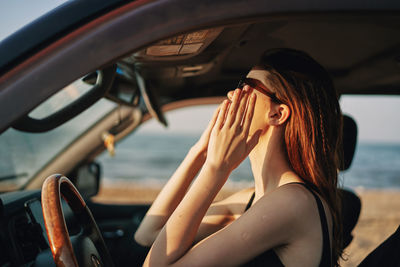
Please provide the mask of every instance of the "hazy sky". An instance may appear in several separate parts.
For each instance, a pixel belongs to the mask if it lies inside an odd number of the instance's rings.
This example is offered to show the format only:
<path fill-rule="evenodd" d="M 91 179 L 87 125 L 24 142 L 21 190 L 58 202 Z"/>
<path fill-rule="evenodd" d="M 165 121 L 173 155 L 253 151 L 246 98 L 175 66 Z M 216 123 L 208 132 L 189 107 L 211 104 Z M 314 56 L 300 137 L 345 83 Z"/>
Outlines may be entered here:
<path fill-rule="evenodd" d="M 65 0 L 0 0 L 0 41 L 23 26 L 41 15 L 65 2 Z"/>
<path fill-rule="evenodd" d="M 344 113 L 354 118 L 358 126 L 358 138 L 360 142 L 373 142 L 400 143 L 400 129 L 399 125 L 400 107 L 400 97 L 390 96 L 344 96 L 341 100 L 342 109 Z M 205 107 L 187 108 L 166 113 L 170 123 L 167 130 L 157 122 L 153 121 L 146 124 L 143 130 L 151 132 L 158 131 L 162 131 L 174 133 L 182 132 L 195 133 L 200 134 L 207 124 L 213 113 L 213 111 L 216 107 L 215 105 L 203 106 Z"/>
<path fill-rule="evenodd" d="M 371 142 L 391 142 L 400 143 L 400 126 L 399 122 L 400 110 L 400 97 L 354 96 L 347 96 L 342 99 L 341 103 L 344 113 L 349 114 L 356 120 L 359 128 L 359 140 Z M 1 40 L 37 17 L 66 1 L 62 0 L 4 0 L 0 2 L 0 40 Z M 178 124 L 171 124 L 169 132 L 183 131 L 196 133 L 200 133 L 209 119 L 215 107 L 194 108 L 195 112 L 190 112 L 190 116 L 187 112 L 182 112 L 174 111 L 167 116 L 178 118 L 178 121 L 183 121 L 186 123 Z M 155 123 L 149 123 L 145 130 L 150 131 L 159 131 L 162 127 Z"/>
<path fill-rule="evenodd" d="M 400 143 L 400 96 L 345 96 L 341 101 L 342 112 L 352 116 L 356 120 L 358 127 L 360 141 L 374 141 L 394 143 Z"/>

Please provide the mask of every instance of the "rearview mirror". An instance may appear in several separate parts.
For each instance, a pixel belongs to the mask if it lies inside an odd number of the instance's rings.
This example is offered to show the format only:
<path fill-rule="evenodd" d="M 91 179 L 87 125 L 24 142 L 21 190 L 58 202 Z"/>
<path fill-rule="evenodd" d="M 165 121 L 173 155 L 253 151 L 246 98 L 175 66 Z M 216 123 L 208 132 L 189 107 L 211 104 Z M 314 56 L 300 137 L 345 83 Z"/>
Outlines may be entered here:
<path fill-rule="evenodd" d="M 96 71 L 95 74 L 91 74 L 79 79 L 51 97 L 28 114 L 17 121 L 12 127 L 18 130 L 28 132 L 45 132 L 53 129 L 73 118 L 88 108 L 104 96 L 111 87 L 113 83 L 116 71 L 116 66 L 112 65 L 101 70 Z M 88 82 L 86 80 L 91 80 L 92 77 L 94 81 Z"/>

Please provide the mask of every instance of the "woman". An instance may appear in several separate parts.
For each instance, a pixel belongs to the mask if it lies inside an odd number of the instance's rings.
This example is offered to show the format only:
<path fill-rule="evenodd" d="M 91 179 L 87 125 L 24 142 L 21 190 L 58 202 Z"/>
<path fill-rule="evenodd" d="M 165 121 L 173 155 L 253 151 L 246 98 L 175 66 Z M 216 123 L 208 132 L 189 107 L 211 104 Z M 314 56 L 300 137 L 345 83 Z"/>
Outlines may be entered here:
<path fill-rule="evenodd" d="M 279 49 L 265 52 L 259 64 L 250 71 L 239 89 L 228 93 L 228 99 L 221 104 L 198 142 L 193 146 L 180 166 L 163 189 L 144 218 L 135 236 L 137 242 L 151 247 L 144 265 L 149 266 L 327 266 L 336 265 L 340 252 L 340 231 L 337 189 L 338 156 L 341 128 L 341 112 L 332 82 L 324 68 L 303 52 L 289 49 Z M 243 190 L 221 201 L 212 204 L 213 200 L 231 173 L 249 155 L 255 184 L 255 188 Z"/>

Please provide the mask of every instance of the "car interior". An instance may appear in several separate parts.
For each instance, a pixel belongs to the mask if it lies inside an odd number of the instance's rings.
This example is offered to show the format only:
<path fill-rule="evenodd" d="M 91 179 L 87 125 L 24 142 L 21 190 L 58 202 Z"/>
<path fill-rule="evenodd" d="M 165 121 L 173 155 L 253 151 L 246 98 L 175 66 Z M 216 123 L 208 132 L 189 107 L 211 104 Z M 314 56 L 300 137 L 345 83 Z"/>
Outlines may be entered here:
<path fill-rule="evenodd" d="M 360 12 L 344 12 L 284 13 L 268 16 L 256 15 L 248 17 L 203 23 L 164 33 L 157 33 L 157 28 L 139 45 L 128 45 L 136 35 L 125 39 L 119 44 L 117 38 L 110 46 L 106 37 L 93 37 L 90 45 L 81 44 L 85 57 L 79 52 L 70 62 L 65 62 L 64 73 L 53 73 L 49 63 L 47 79 L 39 75 L 36 81 L 33 77 L 36 73 L 25 71 L 23 57 L 3 57 L 0 70 L 2 86 L 0 93 L 12 88 L 14 82 L 6 79 L 20 71 L 39 93 L 39 82 L 43 85 L 43 93 L 36 94 L 15 90 L 21 96 L 17 104 L 8 104 L 5 99 L 1 115 L 5 118 L 0 128 L 0 137 L 11 131 L 22 132 L 39 136 L 56 131 L 84 113 L 95 113 L 94 106 L 105 99 L 111 103 L 98 120 L 91 124 L 81 123 L 83 130 L 21 184 L 0 194 L 0 251 L 0 266 L 54 266 L 42 210 L 42 187 L 47 177 L 56 174 L 64 175 L 74 184 L 86 203 L 102 236 L 106 247 L 115 266 L 141 266 L 149 249 L 137 244 L 133 237 L 150 204 L 109 204 L 92 201 L 92 197 L 98 194 L 102 176 L 102 167 L 95 159 L 106 150 L 112 153 L 114 145 L 135 132 L 144 123 L 153 118 L 167 128 L 169 123 L 164 113 L 181 108 L 199 105 L 219 103 L 257 61 L 264 50 L 281 47 L 289 47 L 307 52 L 329 71 L 339 95 L 400 95 L 400 80 L 399 71 L 400 17 L 394 12 Z M 53 36 L 39 45 L 32 33 L 38 32 L 57 15 L 68 13 L 75 3 L 64 9 L 59 9 L 23 29 L 19 35 L 12 36 L 0 44 L 8 47 L 17 44 L 11 51 L 28 57 L 46 48 L 50 41 L 59 40 Z M 68 197 L 69 191 L 65 189 L 61 206 L 69 236 L 74 237 L 73 247 L 80 266 L 92 266 L 87 257 L 93 251 L 91 247 L 78 238 L 82 233 L 82 221 L 74 207 L 77 201 Z M 356 193 L 347 189 L 342 189 L 344 248 L 353 240 L 352 232 L 359 218 L 362 204 Z M 43 117 L 34 116 L 35 111 L 45 101 L 54 97 L 76 79 L 89 88 L 72 102 L 49 112 Z M 343 115 L 343 171 L 350 168 L 357 144 L 357 124 L 349 115 Z M 399 229 L 367 259 L 362 266 L 376 266 L 377 259 L 395 254 L 393 248 L 399 245 Z M 69 27 L 65 26 L 64 33 L 82 34 L 88 19 L 78 22 L 71 15 Z M 30 50 L 20 44 L 21 34 L 29 30 L 33 36 Z M 118 46 L 120 50 L 114 54 L 106 55 L 104 46 L 111 50 Z M 116 38 L 108 29 L 102 29 L 110 39 Z M 120 3 L 107 8 L 112 10 L 124 7 Z M 83 63 L 76 64 L 80 55 Z M 107 262 L 103 255 L 98 255 L 102 260 Z M 55 64 L 64 63 L 54 59 Z M 106 13 L 95 13 L 100 17 Z M 67 131 L 58 134 L 69 135 Z"/>

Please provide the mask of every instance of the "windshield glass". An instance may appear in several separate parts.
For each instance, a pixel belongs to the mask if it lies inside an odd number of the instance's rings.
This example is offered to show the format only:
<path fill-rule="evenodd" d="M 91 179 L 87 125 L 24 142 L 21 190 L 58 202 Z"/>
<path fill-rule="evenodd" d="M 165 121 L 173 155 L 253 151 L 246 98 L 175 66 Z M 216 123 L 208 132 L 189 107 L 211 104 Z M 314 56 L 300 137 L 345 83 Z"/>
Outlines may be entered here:
<path fill-rule="evenodd" d="M 113 102 L 102 99 L 79 115 L 61 126 L 51 131 L 43 133 L 31 133 L 21 132 L 10 128 L 0 135 L 0 191 L 6 191 L 13 190 L 21 186 L 25 183 L 48 162 L 53 158 L 79 136 L 82 134 L 116 106 Z M 47 104 L 47 110 L 51 105 Z"/>
<path fill-rule="evenodd" d="M 79 99 L 92 89 L 95 87 L 90 84 L 86 83 L 80 78 L 74 82 L 64 88 L 52 96 L 37 107 L 32 111 L 30 112 L 29 116 L 36 119 L 42 119 L 47 117 L 57 112 L 66 107 L 74 102 Z"/>

